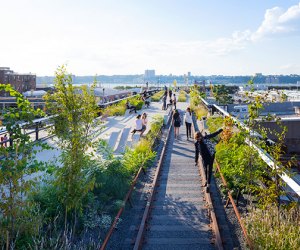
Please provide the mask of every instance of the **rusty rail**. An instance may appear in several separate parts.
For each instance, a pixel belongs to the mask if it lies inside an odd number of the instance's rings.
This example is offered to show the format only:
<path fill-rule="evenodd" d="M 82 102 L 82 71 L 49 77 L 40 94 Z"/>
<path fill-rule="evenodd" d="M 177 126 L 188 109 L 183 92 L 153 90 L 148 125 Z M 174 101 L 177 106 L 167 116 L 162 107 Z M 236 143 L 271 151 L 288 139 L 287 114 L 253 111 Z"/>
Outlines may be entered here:
<path fill-rule="evenodd" d="M 141 166 L 138 171 L 131 185 L 129 190 L 126 195 L 123 201 L 124 204 L 123 205 L 119 210 L 108 232 L 101 246 L 100 250 L 102 250 L 106 249 L 108 243 L 121 216 L 125 208 L 125 205 L 130 198 L 136 183 L 140 175 L 140 174 L 143 170 L 143 166 Z M 169 123 L 171 115 L 170 115 L 168 120 L 168 124 Z"/>
<path fill-rule="evenodd" d="M 153 183 L 153 187 L 150 193 L 142 219 L 138 232 L 135 242 L 134 248 L 132 249 L 136 250 L 141 249 L 143 241 L 144 231 L 145 233 L 146 224 L 149 214 L 152 202 L 154 197 L 155 189 L 158 179 L 162 164 L 164 156 L 166 150 L 166 146 L 169 139 L 172 126 L 172 124 L 170 124 L 165 142 L 164 143 L 163 149 L 156 169 L 154 178 Z M 169 124 L 171 119 L 172 122 L 172 115 L 170 115 L 168 121 Z"/>
<path fill-rule="evenodd" d="M 212 221 L 212 228 L 214 232 L 215 236 L 215 241 L 217 249 L 221 250 L 225 249 L 223 247 L 222 239 L 221 237 L 217 219 L 216 216 L 213 206 L 211 197 L 210 193 L 205 193 L 205 197 L 208 204 L 210 216 Z M 203 179 L 206 177 L 205 176 L 204 169 L 200 167 L 199 163 L 198 166 L 200 174 L 201 172 L 202 180 L 202 184 L 203 184 L 207 181 Z M 194 120 L 192 124 L 193 134 L 195 134 Z"/>
<path fill-rule="evenodd" d="M 118 212 L 111 226 L 109 231 L 108 232 L 100 249 L 100 250 L 104 250 L 106 247 L 113 232 L 116 227 L 117 224 L 124 210 L 126 202 L 130 199 L 131 194 L 133 190 L 139 176 L 143 169 L 141 166 L 133 181 L 128 192 L 127 193 L 123 201 L 124 204 L 123 205 Z"/>
<path fill-rule="evenodd" d="M 247 231 L 242 220 L 239 212 L 233 198 L 229 190 L 228 192 L 228 196 L 233 207 L 233 208 L 238 220 L 241 227 L 247 243 L 251 250 L 252 248 L 253 250 L 253 246 L 251 241 L 248 236 Z M 222 175 L 220 167 L 217 161 L 215 160 L 218 172 L 219 172 L 223 183 L 226 188 L 227 188 L 227 183 L 223 175 Z"/>

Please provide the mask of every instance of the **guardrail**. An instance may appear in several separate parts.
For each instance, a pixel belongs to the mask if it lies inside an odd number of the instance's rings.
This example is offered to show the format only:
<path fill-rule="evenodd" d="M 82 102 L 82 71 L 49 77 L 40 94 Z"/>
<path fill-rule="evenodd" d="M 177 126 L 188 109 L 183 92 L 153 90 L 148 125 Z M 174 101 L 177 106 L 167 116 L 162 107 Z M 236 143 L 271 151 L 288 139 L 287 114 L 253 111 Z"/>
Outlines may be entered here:
<path fill-rule="evenodd" d="M 231 115 L 226 111 L 222 108 L 215 104 L 209 104 L 201 97 L 200 96 L 201 101 L 206 105 L 208 109 L 212 109 L 217 110 L 225 117 L 229 117 L 237 124 L 248 131 L 251 131 L 251 132 L 253 136 L 262 137 L 260 134 L 254 131 L 252 133 L 251 129 L 248 127 L 241 121 Z M 249 140 L 245 140 L 246 143 L 256 151 L 257 151 L 262 160 L 271 168 L 274 169 L 280 169 L 282 166 L 275 163 L 274 159 L 272 157 L 259 147 Z M 300 185 L 294 180 L 290 177 L 288 173 L 284 172 L 278 176 L 294 191 L 298 196 L 300 200 Z"/>

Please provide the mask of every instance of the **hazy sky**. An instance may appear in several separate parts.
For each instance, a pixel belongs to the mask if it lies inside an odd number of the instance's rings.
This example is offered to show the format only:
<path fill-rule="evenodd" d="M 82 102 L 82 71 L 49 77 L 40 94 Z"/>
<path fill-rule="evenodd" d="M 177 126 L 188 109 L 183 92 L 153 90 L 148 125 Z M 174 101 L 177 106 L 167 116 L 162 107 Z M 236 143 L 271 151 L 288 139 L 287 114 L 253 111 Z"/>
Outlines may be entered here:
<path fill-rule="evenodd" d="M 265 74 L 300 74 L 300 0 L 158 0 L 0 0 L 0 67 L 7 66 L 18 73 L 31 72 L 40 75 L 53 75 L 58 65 L 67 64 L 68 72 L 79 75 L 143 74 L 145 69 L 155 69 L 157 74 L 183 74 L 190 70 L 193 75 L 210 75 L 214 74 L 235 75 L 251 75 L 257 72 Z"/>

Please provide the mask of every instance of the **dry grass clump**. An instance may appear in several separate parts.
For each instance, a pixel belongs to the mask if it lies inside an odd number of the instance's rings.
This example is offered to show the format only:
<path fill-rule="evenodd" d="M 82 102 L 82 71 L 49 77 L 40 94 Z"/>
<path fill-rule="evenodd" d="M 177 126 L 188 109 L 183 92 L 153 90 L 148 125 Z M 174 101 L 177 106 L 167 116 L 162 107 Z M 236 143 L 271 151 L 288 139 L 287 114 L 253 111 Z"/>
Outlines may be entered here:
<path fill-rule="evenodd" d="M 278 212 L 277 207 L 269 207 L 268 209 L 262 210 L 257 209 L 252 211 L 247 216 L 245 219 L 248 234 L 253 245 L 253 249 L 262 249 L 283 250 L 281 249 L 289 250 L 300 249 L 300 211 L 297 207 L 289 209 L 282 209 Z"/>

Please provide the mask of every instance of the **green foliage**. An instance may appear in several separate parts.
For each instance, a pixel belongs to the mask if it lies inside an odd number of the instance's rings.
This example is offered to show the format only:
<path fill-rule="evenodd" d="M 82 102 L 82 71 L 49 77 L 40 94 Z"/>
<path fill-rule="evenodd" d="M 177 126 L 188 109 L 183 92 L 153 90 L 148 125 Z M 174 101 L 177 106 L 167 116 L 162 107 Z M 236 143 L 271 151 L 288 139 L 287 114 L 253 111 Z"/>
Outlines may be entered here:
<path fill-rule="evenodd" d="M 105 116 L 121 116 L 125 114 L 126 112 L 126 100 L 122 100 L 122 101 L 107 107 L 100 112 Z M 135 96 L 137 97 L 132 97 L 127 99 L 130 103 L 131 105 L 136 106 L 137 110 L 141 110 L 144 103 L 141 99 L 140 96 Z"/>
<path fill-rule="evenodd" d="M 151 101 L 154 102 L 159 102 L 163 96 L 165 92 L 166 91 L 162 90 L 156 93 L 151 97 Z"/>
<path fill-rule="evenodd" d="M 299 208 L 283 209 L 280 211 L 273 207 L 269 207 L 265 210 L 258 210 L 260 209 L 252 210 L 249 214 L 245 219 L 248 235 L 253 245 L 253 249 L 258 249 L 279 250 L 283 249 L 288 250 L 300 249 L 300 223 L 299 225 L 300 217 L 300 213 Z"/>
<path fill-rule="evenodd" d="M 184 90 L 180 90 L 178 100 L 178 102 L 186 102 L 186 98 L 187 100 L 186 96 L 187 94 Z"/>
<path fill-rule="evenodd" d="M 55 88 L 55 92 L 46 96 L 47 109 L 51 114 L 56 116 L 55 121 L 55 129 L 51 132 L 58 137 L 58 144 L 62 151 L 60 158 L 62 166 L 56 170 L 55 175 L 56 177 L 54 183 L 58 190 L 58 196 L 60 201 L 64 204 L 65 212 L 65 231 L 67 228 L 67 215 L 69 211 L 74 210 L 76 217 L 76 212 L 82 208 L 82 198 L 94 187 L 95 179 L 90 173 L 89 170 L 95 163 L 87 153 L 88 148 L 92 147 L 92 138 L 91 131 L 97 125 L 94 121 L 97 115 L 97 105 L 94 93 L 94 84 L 89 90 L 86 86 L 76 87 L 72 84 L 72 77 L 68 75 L 64 66 L 62 66 L 56 71 Z"/>
<path fill-rule="evenodd" d="M 207 120 L 207 125 L 210 133 L 212 133 L 219 129 L 223 126 L 224 122 L 224 118 L 220 116 L 210 116 Z"/>
<path fill-rule="evenodd" d="M 213 88 L 213 94 L 218 104 L 228 104 L 233 103 L 232 97 L 230 95 L 230 90 L 227 86 L 223 85 L 215 85 Z"/>
<path fill-rule="evenodd" d="M 122 101 L 118 103 L 110 106 L 106 107 L 102 112 L 104 116 L 121 116 L 125 114 L 126 110 L 126 102 L 124 101 Z"/>
<path fill-rule="evenodd" d="M 31 189 L 36 183 L 37 179 L 33 177 L 43 167 L 43 163 L 36 160 L 35 154 L 44 148 L 42 143 L 38 149 L 33 147 L 33 143 L 28 135 L 22 133 L 21 123 L 26 123 L 31 124 L 35 116 L 39 116 L 43 114 L 41 110 L 34 110 L 28 100 L 21 94 L 15 90 L 9 85 L 0 84 L 0 91 L 4 91 L 9 92 L 10 96 L 15 97 L 17 106 L 8 108 L 3 114 L 4 120 L 3 124 L 6 128 L 10 139 L 13 143 L 9 144 L 5 147 L 0 147 L 0 155 L 2 156 L 0 162 L 0 193 L 1 197 L 0 202 L 0 245 L 6 245 L 7 249 L 18 243 L 24 237 L 26 237 L 27 232 L 36 232 L 34 223 L 38 224 L 37 218 L 30 219 L 36 205 L 28 201 L 26 197 Z"/>
<path fill-rule="evenodd" d="M 216 159 L 221 167 L 221 171 L 227 182 L 228 188 L 236 193 L 238 190 L 242 193 L 248 191 L 252 193 L 258 191 L 258 183 L 261 178 L 263 171 L 266 166 L 259 157 L 257 152 L 256 152 L 249 146 L 244 143 L 244 135 L 241 133 L 236 133 L 227 141 L 221 141 L 217 144 L 216 149 Z M 254 165 L 250 168 L 250 164 Z"/>
<path fill-rule="evenodd" d="M 202 119 L 202 117 L 207 116 L 208 111 L 204 105 L 202 103 L 200 97 L 204 97 L 205 95 L 204 93 L 199 91 L 197 87 L 198 86 L 194 87 L 193 87 L 190 92 L 190 107 L 192 112 L 194 112 L 197 118 L 198 119 Z"/>

